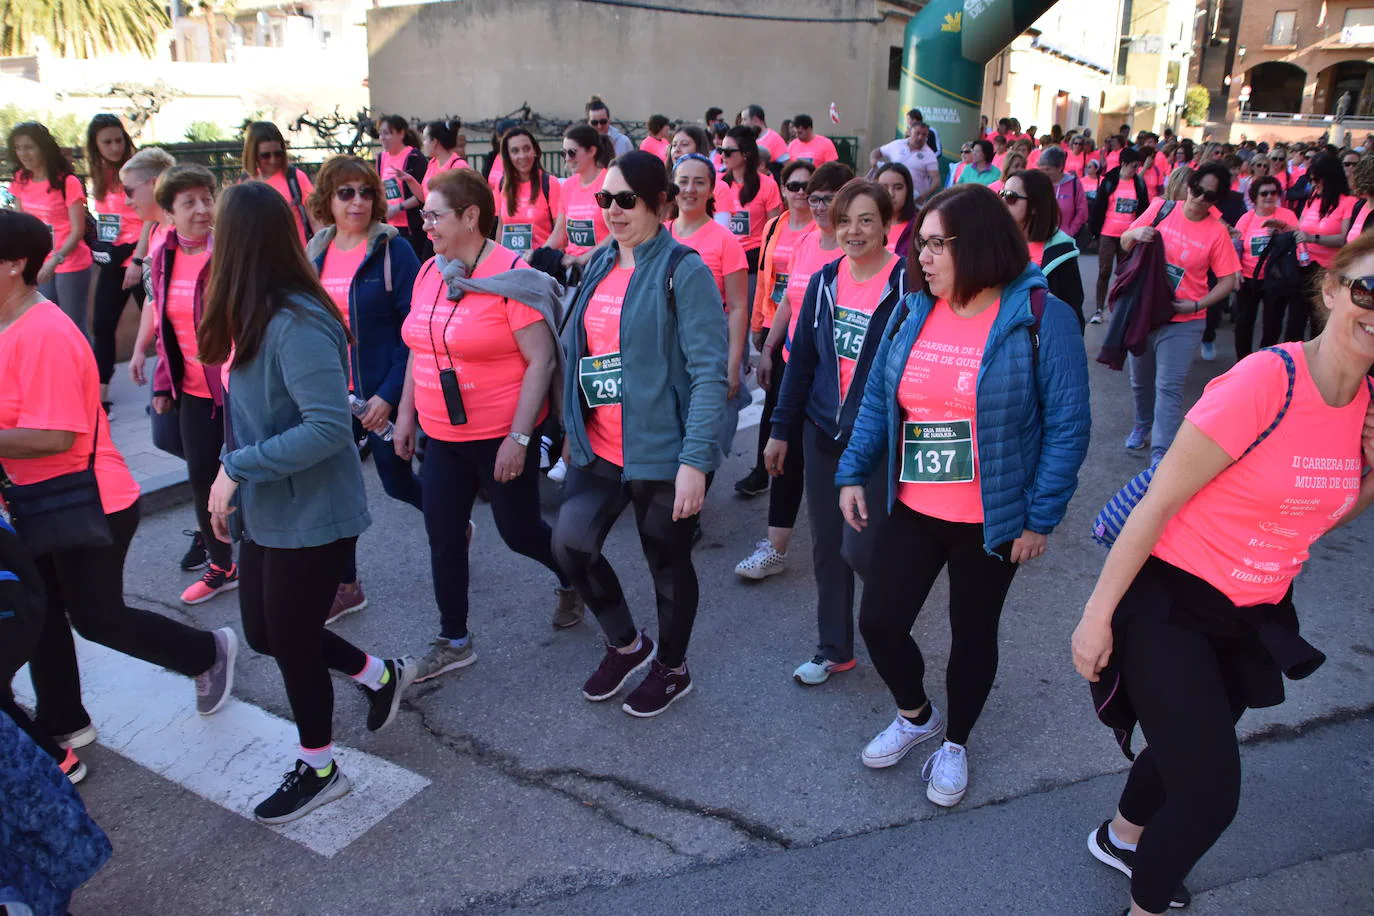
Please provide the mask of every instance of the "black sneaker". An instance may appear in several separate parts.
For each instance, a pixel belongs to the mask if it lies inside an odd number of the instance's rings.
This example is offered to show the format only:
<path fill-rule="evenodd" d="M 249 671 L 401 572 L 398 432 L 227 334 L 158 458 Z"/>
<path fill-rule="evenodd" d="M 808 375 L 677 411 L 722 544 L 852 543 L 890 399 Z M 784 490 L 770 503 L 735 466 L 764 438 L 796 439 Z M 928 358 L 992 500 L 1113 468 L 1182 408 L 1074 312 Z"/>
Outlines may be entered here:
<path fill-rule="evenodd" d="M 1089 851 L 1097 860 L 1119 871 L 1130 878 L 1132 874 L 1135 852 L 1117 846 L 1112 842 L 1108 831 L 1109 821 L 1104 821 L 1100 827 L 1090 833 L 1088 840 Z M 1186 908 L 1191 902 L 1191 894 L 1181 882 L 1174 892 L 1169 904 L 1170 908 Z"/>
<path fill-rule="evenodd" d="M 692 686 L 690 674 L 685 667 L 682 673 L 674 672 L 655 658 L 650 665 L 650 671 L 644 680 L 628 697 L 622 707 L 625 712 L 636 717 L 645 718 L 654 717 L 666 711 L 671 704 L 691 692 Z"/>
<path fill-rule="evenodd" d="M 182 534 L 191 536 L 192 542 L 180 562 L 181 569 L 185 571 L 192 571 L 204 568 L 208 561 L 208 557 L 204 541 L 199 531 L 184 530 Z"/>
<path fill-rule="evenodd" d="M 367 727 L 370 731 L 377 732 L 389 725 L 396 716 L 403 693 L 414 679 L 416 667 L 410 658 L 398 658 L 385 660 L 386 670 L 390 676 L 386 684 L 375 691 L 363 686 L 368 703 Z"/>
<path fill-rule="evenodd" d="M 651 659 L 654 649 L 654 644 L 647 634 L 640 632 L 640 650 L 628 654 L 619 652 L 614 646 L 607 646 L 605 655 L 599 667 L 585 683 L 582 690 L 584 697 L 590 701 L 597 702 L 609 699 L 619 692 L 627 681 Z"/>
<path fill-rule="evenodd" d="M 281 824 L 297 819 L 326 804 L 342 797 L 351 791 L 351 783 L 341 771 L 336 761 L 331 762 L 328 774 L 321 777 L 313 767 L 298 758 L 293 769 L 285 774 L 281 786 L 269 797 L 255 807 L 254 812 L 257 821 L 266 824 Z"/>
<path fill-rule="evenodd" d="M 770 484 L 770 476 L 762 468 L 756 467 L 745 477 L 735 483 L 734 487 L 737 493 L 747 498 L 751 498 L 764 493 L 768 491 Z"/>

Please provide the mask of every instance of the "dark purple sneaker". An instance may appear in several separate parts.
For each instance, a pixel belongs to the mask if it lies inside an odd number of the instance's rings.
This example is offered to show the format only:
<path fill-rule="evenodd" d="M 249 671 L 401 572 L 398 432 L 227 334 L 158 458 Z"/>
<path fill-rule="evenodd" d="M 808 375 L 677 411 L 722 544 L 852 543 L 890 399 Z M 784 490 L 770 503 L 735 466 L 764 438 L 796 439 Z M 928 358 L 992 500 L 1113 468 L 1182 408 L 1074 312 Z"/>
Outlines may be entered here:
<path fill-rule="evenodd" d="M 599 667 L 585 683 L 582 690 L 584 697 L 590 701 L 597 702 L 609 699 L 621 690 L 627 681 L 650 660 L 654 651 L 654 644 L 646 633 L 640 632 L 640 649 L 627 654 L 619 652 L 614 646 L 607 646 L 605 655 Z"/>
<path fill-rule="evenodd" d="M 685 667 L 682 673 L 675 673 L 655 659 L 651 663 L 649 673 L 644 680 L 628 697 L 622 708 L 629 715 L 643 718 L 654 717 L 666 711 L 671 704 L 691 692 L 692 686 L 690 674 Z"/>

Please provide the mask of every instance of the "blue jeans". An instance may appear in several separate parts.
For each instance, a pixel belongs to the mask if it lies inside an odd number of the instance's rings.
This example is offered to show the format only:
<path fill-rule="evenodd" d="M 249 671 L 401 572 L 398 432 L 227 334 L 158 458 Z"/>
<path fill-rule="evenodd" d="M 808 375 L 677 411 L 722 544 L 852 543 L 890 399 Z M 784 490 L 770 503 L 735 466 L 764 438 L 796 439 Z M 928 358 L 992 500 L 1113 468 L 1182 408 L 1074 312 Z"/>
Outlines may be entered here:
<path fill-rule="evenodd" d="M 1151 450 L 1167 449 L 1175 437 L 1184 417 L 1183 391 L 1189 370 L 1200 346 L 1206 323 L 1203 319 L 1169 323 L 1151 332 L 1146 351 L 1141 356 L 1129 355 L 1128 360 L 1137 426 L 1151 427 Z"/>

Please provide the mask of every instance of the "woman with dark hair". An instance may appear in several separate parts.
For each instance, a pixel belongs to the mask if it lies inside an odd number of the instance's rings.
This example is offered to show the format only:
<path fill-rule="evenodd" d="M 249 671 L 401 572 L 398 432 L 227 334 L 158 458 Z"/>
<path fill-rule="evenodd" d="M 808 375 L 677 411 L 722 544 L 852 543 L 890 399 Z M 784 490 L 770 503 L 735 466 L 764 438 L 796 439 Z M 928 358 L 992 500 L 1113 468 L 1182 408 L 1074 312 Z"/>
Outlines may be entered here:
<path fill-rule="evenodd" d="M 670 120 L 662 114 L 653 114 L 646 123 L 647 134 L 640 144 L 639 149 L 653 154 L 667 162 L 670 144 Z M 615 154 L 613 145 L 611 153 Z"/>
<path fill-rule="evenodd" d="M 289 162 L 286 142 L 278 127 L 274 123 L 263 121 L 249 122 L 245 129 L 242 159 L 245 176 L 264 182 L 278 191 L 289 204 L 303 245 L 315 232 L 306 201 L 314 188 L 308 175 Z"/>
<path fill-rule="evenodd" d="M 705 130 L 695 125 L 687 124 L 680 126 L 673 135 L 669 151 L 669 164 L 675 163 L 678 158 L 691 153 L 695 153 L 709 157 L 713 154 L 714 148 L 710 138 Z M 713 165 L 719 172 L 719 164 L 713 161 Z"/>
<path fill-rule="evenodd" d="M 991 185 L 1002 177 L 1003 171 L 993 163 L 992 144 L 985 140 L 976 140 L 971 142 L 971 157 L 956 181 L 956 185 L 973 184 Z"/>
<path fill-rule="evenodd" d="M 596 205 L 595 196 L 601 189 L 607 166 L 614 157 L 612 140 L 587 124 L 575 124 L 565 129 L 562 152 L 571 174 L 561 181 L 557 219 L 547 241 L 547 247 L 565 252 L 562 264 L 565 271 L 575 267 L 580 271 L 595 248 L 603 243 L 609 234 L 601 209 Z"/>
<path fill-rule="evenodd" d="M 589 701 L 608 701 L 647 663 L 650 673 L 630 694 L 622 709 L 634 717 L 655 717 L 693 689 L 685 658 L 699 602 L 699 583 L 692 563 L 691 542 L 695 519 L 703 505 L 708 477 L 719 465 L 718 429 L 726 398 L 727 337 L 718 288 L 704 262 L 661 227 L 659 213 L 676 195 L 660 159 L 638 150 L 614 160 L 598 198 L 614 240 L 589 261 L 562 333 L 565 441 L 564 456 L 569 467 L 553 539 L 556 556 L 596 615 L 608 642 L 602 662 L 581 689 Z M 601 549 L 617 517 L 631 504 L 657 597 L 659 643 L 637 630 L 620 582 Z"/>
<path fill-rule="evenodd" d="M 893 213 L 891 224 L 888 228 L 885 247 L 904 261 L 908 258 L 910 247 L 910 234 L 908 230 L 917 211 L 915 200 L 912 191 L 913 186 L 911 174 L 905 165 L 897 162 L 888 162 L 879 166 L 873 179 L 888 192 L 892 205 Z"/>
<path fill-rule="evenodd" d="M 83 335 L 87 335 L 87 305 L 92 257 L 84 238 L 87 217 L 85 188 L 48 129 L 38 122 L 23 122 L 12 128 L 7 139 L 9 161 L 15 165 L 14 179 L 7 185 L 20 211 L 35 215 L 52 231 L 53 249 L 37 274 L 37 285 L 45 298 L 55 303 L 71 318 Z"/>
<path fill-rule="evenodd" d="M 1365 235 L 1341 249 L 1328 264 L 1312 302 L 1324 318 L 1318 338 L 1252 354 L 1207 386 L 1115 541 L 1072 637 L 1072 660 L 1078 672 L 1094 684 L 1094 699 L 1106 701 L 1118 741 L 1129 758 L 1131 730 L 1138 724 L 1149 745 L 1135 756 L 1113 816 L 1090 832 L 1087 845 L 1094 858 L 1130 877 L 1130 915 L 1160 914 L 1189 903 L 1183 880 L 1232 823 L 1238 809 L 1244 778 L 1235 725 L 1247 709 L 1277 706 L 1284 698 L 1283 680 L 1308 677 L 1326 659 L 1300 633 L 1293 587 L 1320 536 L 1356 518 L 1374 502 L 1374 476 L 1359 472 L 1374 463 L 1374 432 L 1368 424 L 1374 339 L 1369 330 L 1374 312 L 1374 238 Z M 1293 777 L 1313 784 L 1323 778 L 1324 760 L 1313 753 Z M 1314 488 L 1311 468 L 1341 469 Z"/>
<path fill-rule="evenodd" d="M 239 539 L 243 582 L 240 597 L 243 630 L 249 647 L 276 660 L 299 735 L 299 754 L 277 790 L 253 809 L 261 823 L 284 824 L 348 793 L 351 784 L 332 759 L 333 670 L 363 686 L 368 705 L 367 728 L 376 732 L 392 723 L 415 668 L 409 658 L 383 659 L 366 654 L 324 627 L 341 575 L 359 535 L 370 525 L 347 397 L 349 332 L 339 311 L 317 278 L 290 223 L 288 202 L 265 182 L 246 182 L 225 190 L 214 216 L 218 238 L 215 266 L 196 340 L 208 363 L 223 367 L 229 398 L 229 441 L 208 500 L 217 539 Z"/>
<path fill-rule="evenodd" d="M 145 297 L 141 266 L 132 261 L 146 256 L 151 224 L 146 224 L 127 200 L 126 191 L 119 178 L 120 169 L 134 154 L 133 142 L 120 119 L 113 114 L 97 114 L 87 128 L 86 153 L 92 187 L 92 208 L 95 216 L 97 248 L 91 254 L 97 266 L 93 304 L 92 329 L 93 344 L 100 378 L 102 404 L 109 410 L 108 388 L 115 366 L 115 336 L 119 320 L 130 297 L 140 309 Z"/>
<path fill-rule="evenodd" d="M 208 563 L 202 578 L 182 592 L 182 603 L 195 605 L 238 587 L 238 574 L 230 545 L 214 537 L 207 505 L 224 441 L 224 390 L 219 367 L 201 360 L 196 337 L 204 311 L 203 296 L 211 269 L 215 178 L 200 165 L 178 165 L 166 171 L 157 179 L 156 203 L 172 217 L 172 227 L 149 254 L 147 278 L 152 303 L 140 325 L 130 364 L 131 377 L 139 386 L 148 382 L 144 370 L 148 347 L 156 337 L 158 360 L 154 371 L 152 409 L 162 415 L 175 408 L 197 522 L 197 531 L 181 565 L 188 572 Z"/>
<path fill-rule="evenodd" d="M 386 198 L 386 221 L 397 229 L 401 237 L 416 247 L 423 243 L 423 229 L 418 215 L 423 203 L 423 197 L 417 196 L 411 184 L 402 177 L 406 175 L 417 181 L 424 181 L 427 169 L 427 160 L 418 148 L 420 140 L 404 117 L 395 114 L 379 118 L 377 123 L 378 137 L 382 147 L 376 161 L 376 168 L 382 180 Z"/>
<path fill-rule="evenodd" d="M 397 453 L 406 462 L 414 454 L 417 422 L 428 438 L 421 474 L 422 509 L 429 544 L 434 593 L 440 616 L 440 631 L 417 668 L 417 680 L 427 680 L 474 663 L 477 657 L 469 627 L 469 548 L 471 511 L 479 490 L 486 489 L 499 535 L 512 551 L 540 563 L 558 579 L 553 625 L 561 629 L 581 622 L 583 606 L 553 557 L 550 528 L 540 516 L 538 480 L 539 444 L 529 445 L 548 412 L 550 386 L 558 361 L 553 329 L 560 286 L 551 277 L 528 267 L 520 253 L 491 241 L 497 204 L 488 185 L 472 169 L 443 172 L 432 182 L 424 213 L 428 237 L 437 253 L 420 268 L 401 336 L 411 351 L 394 436 Z"/>
<path fill-rule="evenodd" d="M 1171 444 L 1183 420 L 1183 390 L 1190 367 L 1202 341 L 1207 307 L 1225 300 L 1235 288 L 1241 266 L 1227 227 L 1213 211 L 1215 206 L 1229 192 L 1231 176 L 1225 165 L 1213 160 L 1188 175 L 1187 199 L 1180 204 L 1157 198 L 1121 235 L 1121 250 L 1129 252 L 1139 243 L 1159 238 L 1164 248 L 1168 278 L 1174 292 L 1174 319 L 1150 332 L 1145 352 L 1128 356 L 1135 407 L 1135 424 L 1124 445 L 1131 450 L 1143 449 L 1149 442 L 1152 462 L 1158 461 Z M 1209 290 L 1208 272 L 1217 279 Z M 1157 221 L 1166 204 L 1172 209 Z"/>
<path fill-rule="evenodd" d="M 852 170 L 843 163 L 831 162 L 817 168 L 808 181 L 805 190 L 815 228 L 797 240 L 789 260 L 787 280 L 759 357 L 759 381 L 766 387 L 781 391 L 791 344 L 807 290 L 813 275 L 843 255 L 836 237 L 830 208 L 835 195 L 853 176 Z M 760 580 L 785 572 L 789 545 L 804 491 L 804 449 L 798 426 L 779 469 L 764 467 L 771 477 L 767 537 L 758 541 L 753 552 L 736 565 L 735 573 L 744 578 Z"/>
<path fill-rule="evenodd" d="M 420 145 L 422 153 L 426 158 L 426 168 L 423 178 L 418 180 L 404 170 L 398 175 L 413 194 L 417 194 L 422 201 L 427 195 L 429 183 L 440 172 L 458 168 L 470 167 L 459 151 L 462 122 L 457 118 L 425 122 L 420 135 Z"/>
<path fill-rule="evenodd" d="M 853 610 L 855 575 L 868 576 L 877 525 L 863 532 L 847 529 L 835 499 L 835 477 L 838 459 L 848 441 L 873 361 L 889 318 L 906 292 L 906 263 L 884 246 L 893 218 L 892 200 L 877 182 L 854 179 L 838 192 L 831 207 L 841 257 L 820 269 L 808 284 L 764 455 L 769 472 L 781 472 L 791 442 L 800 437 L 805 455 L 805 491 L 812 532 L 818 639 L 813 657 L 793 671 L 796 683 L 812 687 L 855 667 Z M 876 473 L 868 483 L 867 497 L 876 505 L 886 506 L 886 477 Z"/>
<path fill-rule="evenodd" d="M 357 157 L 341 155 L 327 160 L 317 174 L 318 183 L 308 202 L 316 225 L 323 227 L 306 248 L 306 255 L 350 332 L 348 385 L 351 405 L 368 438 L 372 460 L 387 495 L 419 509 L 422 489 L 409 461 L 400 460 L 386 435 L 400 404 L 409 352 L 401 336 L 419 263 L 412 248 L 386 220 L 383 184 L 372 165 Z M 350 551 L 327 624 L 368 606 L 357 571 L 356 548 Z"/>
<path fill-rule="evenodd" d="M 719 174 L 728 170 L 724 160 L 724 156 L 721 148 L 730 129 L 730 125 L 723 121 L 717 121 L 710 125 L 712 146 L 711 159 Z M 738 126 L 738 115 L 736 123 Z"/>
<path fill-rule="evenodd" d="M 36 281 L 54 243 L 50 228 L 33 215 L 0 209 L 0 470 L 16 486 L 34 485 L 92 469 L 111 539 L 106 545 L 53 549 L 34 558 L 47 596 L 46 612 L 30 666 L 37 701 L 36 730 L 54 740 L 41 743 L 53 754 L 53 741 L 69 750 L 93 743 L 96 730 L 83 706 L 72 630 L 100 645 L 196 679 L 196 708 L 204 716 L 218 711 L 230 697 L 237 640 L 232 628 L 208 632 L 125 604 L 123 572 L 127 553 L 140 521 L 139 488 L 114 444 L 100 402 L 97 368 L 89 345 L 74 323 L 38 290 Z M 72 752 L 58 758 L 70 779 L 85 768 Z M 25 514 L 15 499 L 15 528 L 24 539 Z M 144 698 L 129 696 L 131 704 Z"/>
<path fill-rule="evenodd" d="M 1297 214 L 1282 206 L 1282 185 L 1273 177 L 1267 174 L 1252 179 L 1248 194 L 1253 208 L 1241 217 L 1232 234 L 1240 246 L 1241 279 L 1236 299 L 1235 334 L 1237 362 L 1254 350 L 1254 330 L 1257 316 L 1262 315 L 1260 347 L 1269 347 L 1279 342 L 1283 319 L 1290 293 L 1274 284 L 1266 284 L 1256 275 L 1259 270 L 1261 257 L 1271 242 L 1274 232 L 1295 230 L 1299 222 Z"/>
<path fill-rule="evenodd" d="M 741 241 L 748 259 L 751 281 L 756 280 L 763 226 L 781 212 L 782 202 L 776 181 L 769 175 L 760 173 L 759 150 L 755 130 L 742 126 L 729 129 L 720 147 L 724 171 L 714 193 L 716 216 Z"/>
<path fill-rule="evenodd" d="M 1078 261 L 1079 253 L 1076 242 L 1060 228 L 1061 213 L 1053 182 L 1043 171 L 1036 169 L 1013 172 L 1006 180 L 1005 186 L 999 195 L 1026 237 L 1032 263 L 1040 268 L 1047 280 L 1049 292 L 1075 310 L 1081 328 L 1086 324 L 1083 312 L 1084 294 Z"/>
<path fill-rule="evenodd" d="M 864 487 L 875 473 L 886 475 L 888 515 L 881 525 L 861 603 L 859 627 L 874 665 L 896 701 L 898 716 L 862 751 L 863 764 L 874 769 L 896 765 L 918 744 L 945 731 L 945 742 L 924 763 L 928 799 L 945 808 L 960 803 L 969 783 L 966 743 L 992 688 L 997 670 L 999 621 L 1010 585 L 1020 565 L 1042 555 L 1074 492 L 1089 441 L 1090 415 L 1086 356 L 1071 309 L 1046 291 L 1043 275 L 1031 264 L 1025 237 L 999 199 L 985 188 L 957 188 L 939 193 L 917 217 L 910 282 L 918 291 L 904 298 L 885 327 L 848 443 L 835 474 L 841 512 L 852 528 L 861 532 L 871 521 Z M 926 695 L 924 659 L 910 632 L 938 575 L 948 566 L 951 648 L 947 669 L 947 717 L 937 710 Z M 1042 297 L 1043 310 L 1037 319 L 1034 300 Z"/>
<path fill-rule="evenodd" d="M 1299 270 L 1304 293 L 1314 289 L 1320 269 L 1329 266 L 1350 232 L 1356 198 L 1352 195 L 1338 157 L 1322 153 L 1315 156 L 1308 165 L 1305 174 L 1311 188 L 1310 195 L 1301 206 L 1297 234 Z M 1310 327 L 1315 329 L 1306 297 L 1292 302 L 1286 323 L 1284 340 L 1303 340 Z"/>
<path fill-rule="evenodd" d="M 498 206 L 498 239 L 501 246 L 523 256 L 547 244 L 561 206 L 561 185 L 541 167 L 541 148 L 531 132 L 523 127 L 514 127 L 502 136 L 500 150 L 503 172 L 495 188 Z"/>
<path fill-rule="evenodd" d="M 1352 208 L 1350 228 L 1346 238 L 1347 243 L 1352 242 L 1371 226 L 1369 218 L 1374 211 L 1374 149 L 1363 156 L 1353 170 L 1349 170 L 1352 191 L 1357 198 Z"/>

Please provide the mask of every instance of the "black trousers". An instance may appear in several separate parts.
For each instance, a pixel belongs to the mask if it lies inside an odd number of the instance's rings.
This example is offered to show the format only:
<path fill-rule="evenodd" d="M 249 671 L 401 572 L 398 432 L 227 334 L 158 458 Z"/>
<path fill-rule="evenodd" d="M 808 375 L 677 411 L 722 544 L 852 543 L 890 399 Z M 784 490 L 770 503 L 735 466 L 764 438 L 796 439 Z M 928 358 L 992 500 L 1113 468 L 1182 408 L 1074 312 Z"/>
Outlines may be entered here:
<path fill-rule="evenodd" d="M 216 406 L 213 400 L 184 393 L 177 400 L 178 418 L 197 524 L 211 561 L 222 569 L 229 569 L 233 562 L 231 545 L 220 540 L 213 534 L 208 507 L 209 494 L 220 468 L 220 456 L 224 441 L 224 408 Z"/>
<path fill-rule="evenodd" d="M 128 290 L 123 287 L 125 271 L 124 262 L 132 253 L 135 246 L 131 244 L 112 249 L 111 263 L 97 267 L 93 308 L 92 329 L 95 353 L 101 384 L 108 384 L 113 375 L 116 357 L 115 337 L 120 318 L 131 295 L 137 307 L 142 308 L 146 290 L 141 282 Z"/>
<path fill-rule="evenodd" d="M 37 703 L 37 717 L 49 734 L 69 733 L 85 727 L 91 721 L 82 704 L 79 673 L 71 629 L 90 641 L 192 678 L 208 670 L 216 658 L 216 643 L 212 634 L 149 611 L 128 607 L 124 602 L 123 571 L 128 549 L 139 524 L 138 502 L 108 517 L 115 543 L 110 546 L 60 552 L 36 559 L 47 593 L 48 611 L 30 667 Z"/>
<path fill-rule="evenodd" d="M 15 701 L 12 690 L 12 682 L 19 669 L 30 661 L 38 641 L 46 613 L 45 599 L 35 589 L 31 591 L 20 585 L 19 581 L 0 579 L 0 713 L 6 714 L 47 753 L 60 763 L 65 757 L 65 753 L 48 732 L 39 727 Z M 15 568 L 11 562 L 11 571 L 17 573 L 22 581 L 35 583 L 42 578 L 31 560 L 24 556 L 18 558 L 25 568 Z"/>
<path fill-rule="evenodd" d="M 803 420 L 788 439 L 788 450 L 784 461 L 782 474 L 772 479 L 769 492 L 768 526 L 787 529 L 794 529 L 800 509 L 805 489 L 805 462 L 802 429 L 807 421 Z M 787 364 L 782 356 L 782 346 L 775 350 L 773 384 L 769 392 L 775 405 Z M 771 410 L 765 407 L 769 418 L 761 424 L 761 430 L 767 427 L 770 433 L 761 435 L 765 443 L 771 432 Z"/>
<path fill-rule="evenodd" d="M 368 656 L 325 626 L 343 568 L 356 545 L 356 536 L 315 547 L 295 549 L 266 548 L 247 540 L 240 545 L 240 611 L 245 639 L 252 649 L 277 660 L 302 747 L 316 749 L 332 743 L 333 692 L 330 669 L 351 677 L 363 672 Z"/>
<path fill-rule="evenodd" d="M 997 640 L 1000 617 L 1017 565 L 1010 562 L 1010 542 L 998 548 L 999 557 L 989 556 L 983 548 L 983 528 L 981 524 L 950 522 L 917 513 L 897 500 L 878 534 L 871 569 L 862 595 L 859 628 L 872 660 L 900 709 L 918 709 L 928 701 L 924 686 L 925 663 L 911 630 L 940 571 L 949 566 L 951 649 L 946 675 L 947 699 L 947 740 L 965 745 L 994 683 L 999 658 Z"/>
<path fill-rule="evenodd" d="M 618 647 L 628 646 L 636 639 L 636 625 L 615 571 L 601 550 L 616 519 L 632 504 L 644 556 L 648 563 L 655 588 L 659 626 L 658 661 L 671 668 L 683 665 L 699 604 L 699 584 L 692 561 L 691 541 L 695 517 L 672 521 L 675 481 L 621 481 L 621 468 L 599 459 L 587 468 L 569 467 L 564 486 L 564 500 L 554 527 L 553 544 L 556 558 L 597 618 L 609 642 Z"/>

